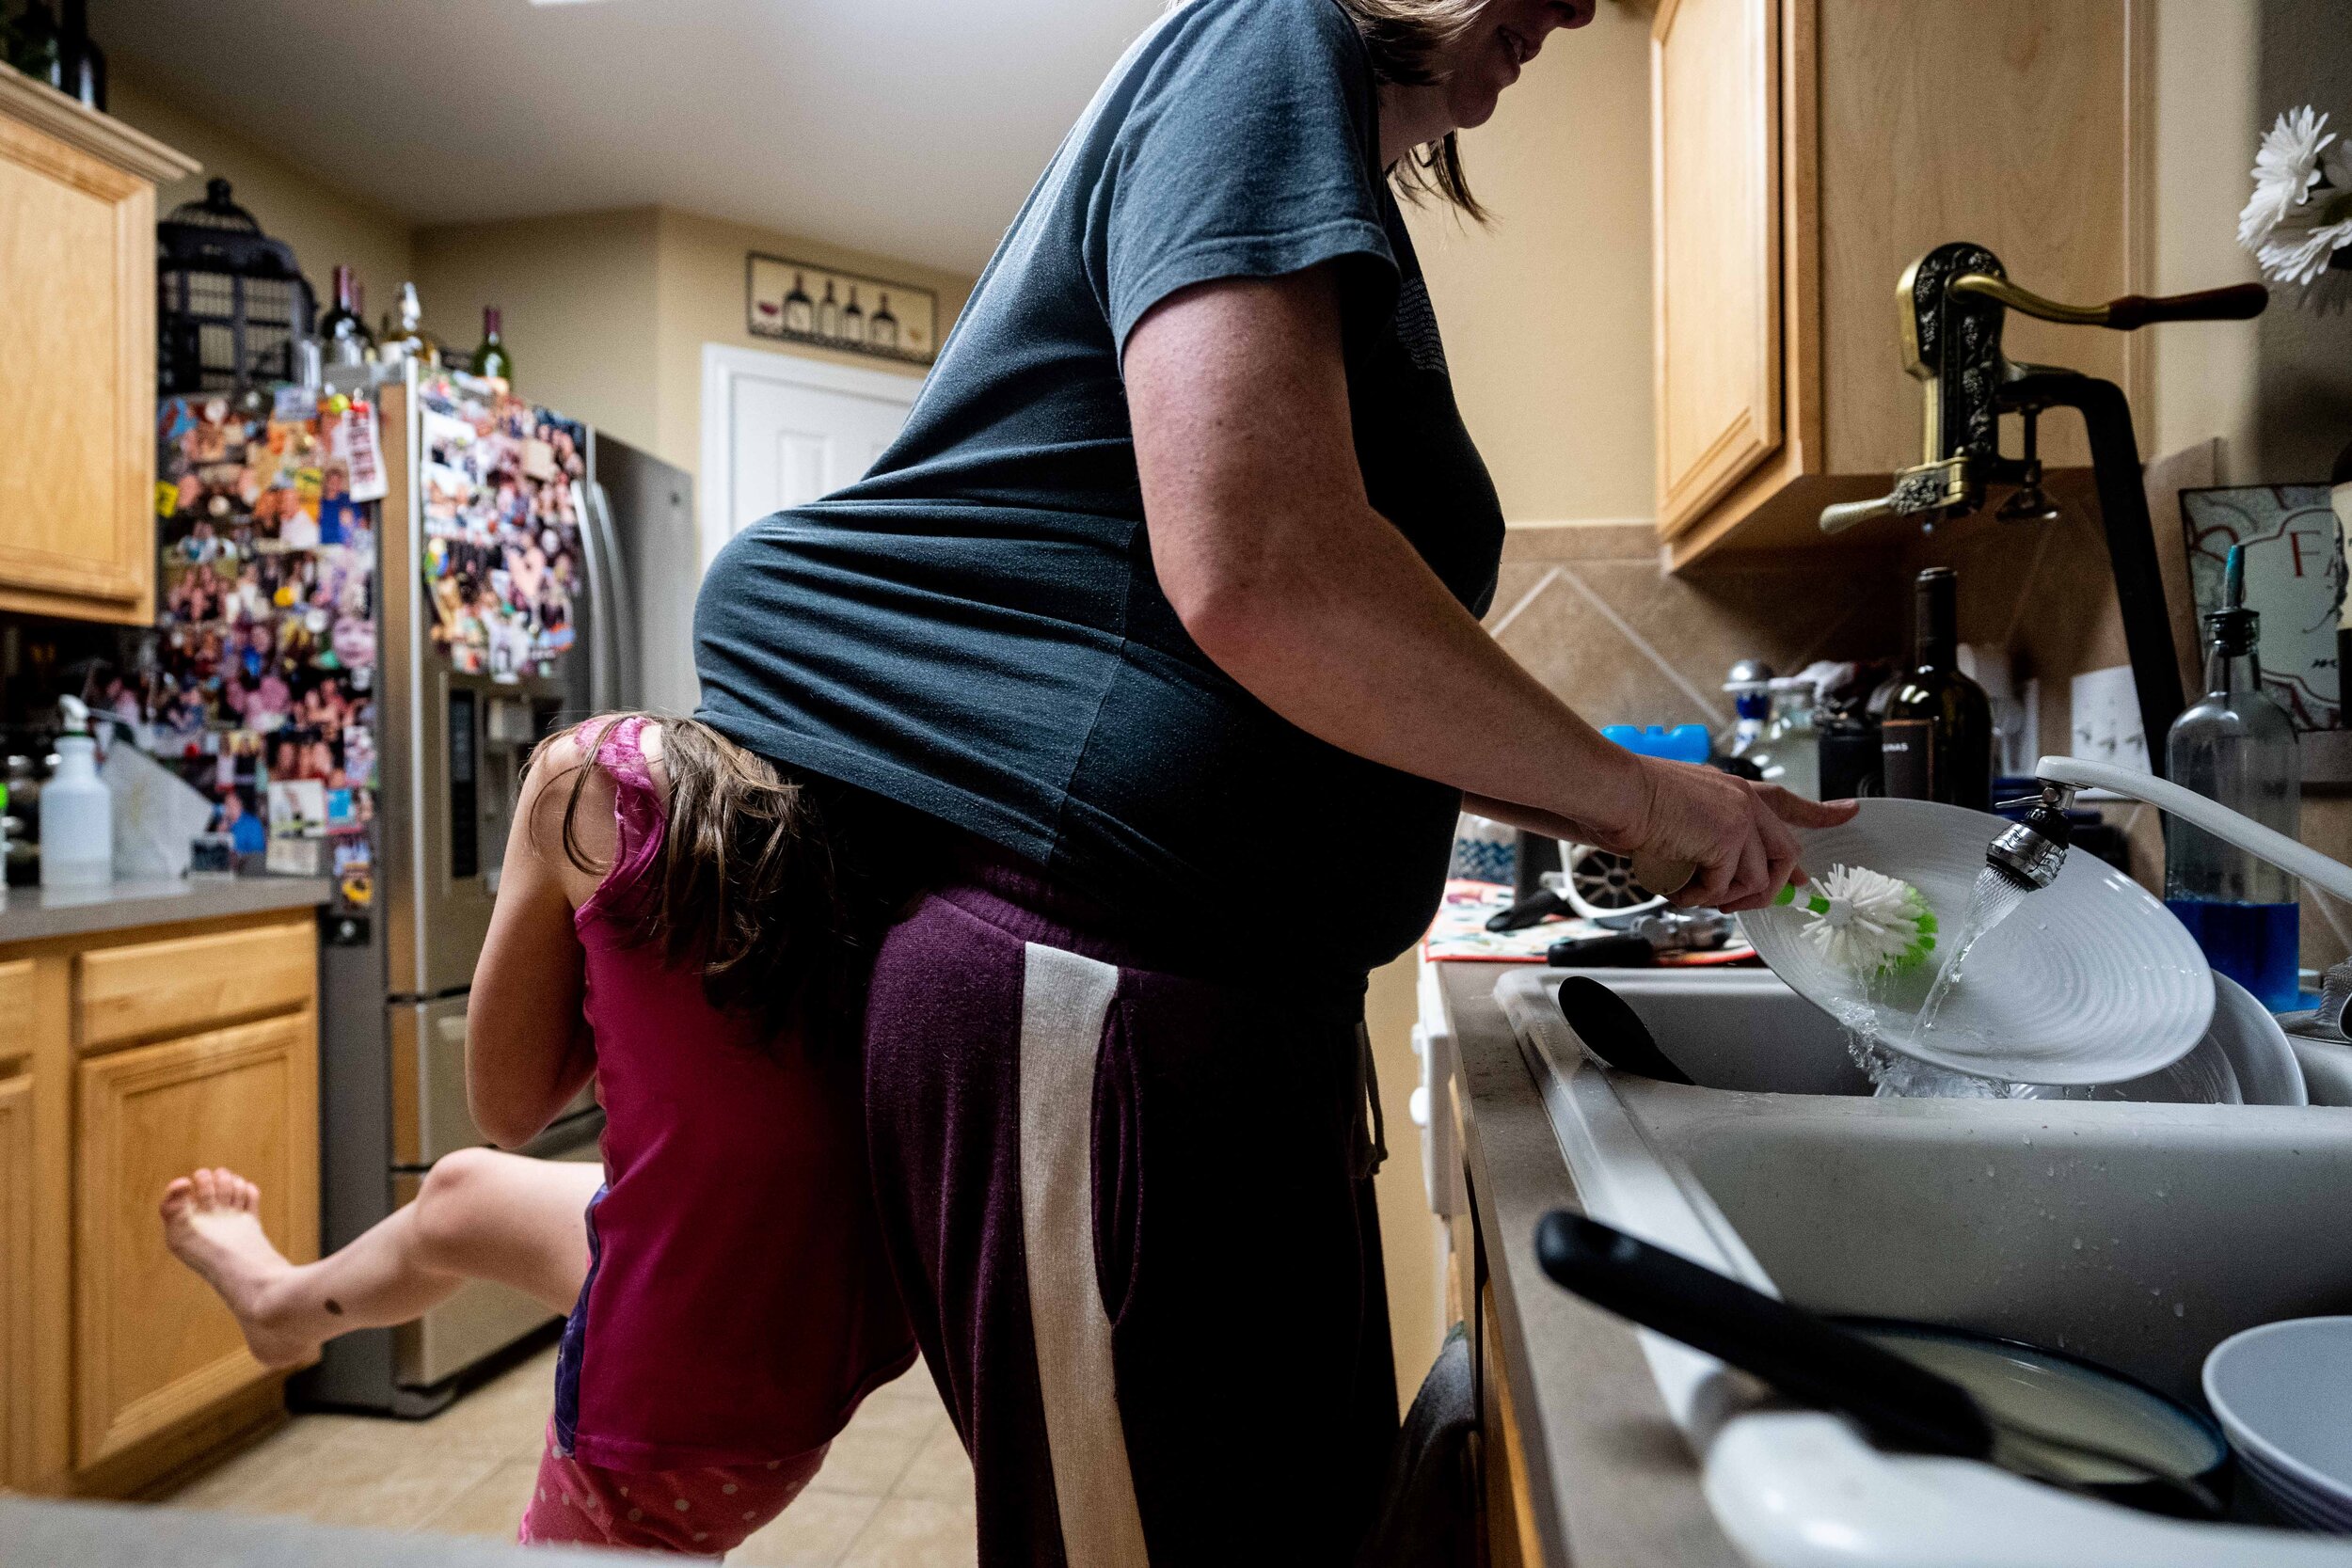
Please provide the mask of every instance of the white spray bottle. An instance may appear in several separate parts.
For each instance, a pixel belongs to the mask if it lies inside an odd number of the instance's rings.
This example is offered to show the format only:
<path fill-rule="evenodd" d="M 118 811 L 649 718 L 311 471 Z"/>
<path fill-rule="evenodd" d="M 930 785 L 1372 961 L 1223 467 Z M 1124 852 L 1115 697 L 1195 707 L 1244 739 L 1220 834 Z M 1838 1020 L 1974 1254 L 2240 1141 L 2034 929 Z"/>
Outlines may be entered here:
<path fill-rule="evenodd" d="M 44 888 L 104 886 L 113 879 L 112 796 L 98 774 L 87 707 L 80 700 L 68 696 L 58 702 L 65 727 L 56 743 L 58 767 L 42 789 L 40 803 L 41 884 Z"/>

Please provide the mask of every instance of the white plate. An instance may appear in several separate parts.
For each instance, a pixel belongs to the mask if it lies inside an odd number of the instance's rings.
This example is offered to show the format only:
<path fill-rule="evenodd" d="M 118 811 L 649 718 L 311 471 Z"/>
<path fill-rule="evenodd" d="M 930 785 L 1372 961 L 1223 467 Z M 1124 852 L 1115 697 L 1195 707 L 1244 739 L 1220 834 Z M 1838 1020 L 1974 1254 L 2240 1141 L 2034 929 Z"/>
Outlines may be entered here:
<path fill-rule="evenodd" d="M 1794 905 L 1745 913 L 1740 923 L 1764 961 L 1788 985 L 1842 1023 L 1858 1024 L 1888 1049 L 1946 1069 L 2020 1084 L 2106 1084 L 2157 1072 L 2187 1053 L 2206 1033 L 2216 1006 L 2213 976 L 2194 940 L 2164 906 L 2136 883 L 2087 852 L 2072 852 L 2052 887 L 2035 893 L 1979 942 L 1926 1046 L 1913 1040 L 1915 1013 L 1959 936 L 1988 844 L 2009 824 L 1991 815 L 1923 800 L 1868 800 L 1850 824 L 1803 834 L 1805 866 L 1818 874 L 1838 864 L 1865 866 L 1907 880 L 1920 890 L 1940 923 L 1939 946 L 1925 964 L 1870 987 L 1829 963 L 1799 934 L 1810 916 Z"/>
<path fill-rule="evenodd" d="M 2352 1316 L 2287 1320 L 2246 1330 L 2222 1341 L 2206 1358 L 2201 1378 L 2204 1394 L 2233 1447 L 2254 1462 L 2247 1467 L 2259 1488 L 2306 1515 L 2318 1514 L 2341 1527 L 2352 1514 L 2352 1425 L 2344 1417 L 2352 1405 Z"/>

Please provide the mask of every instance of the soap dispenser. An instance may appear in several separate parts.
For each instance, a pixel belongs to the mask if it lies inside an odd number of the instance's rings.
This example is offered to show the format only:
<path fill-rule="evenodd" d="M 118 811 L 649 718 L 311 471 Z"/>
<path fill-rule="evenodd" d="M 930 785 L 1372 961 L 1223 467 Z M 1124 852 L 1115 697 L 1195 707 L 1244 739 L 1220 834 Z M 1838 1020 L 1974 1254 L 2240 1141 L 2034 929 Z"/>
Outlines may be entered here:
<path fill-rule="evenodd" d="M 65 727 L 56 743 L 58 765 L 40 795 L 42 887 L 104 887 L 113 878 L 112 799 L 110 791 L 98 774 L 88 710 L 82 701 L 61 696 L 58 705 Z"/>
<path fill-rule="evenodd" d="M 2166 739 L 2166 777 L 2171 782 L 2293 838 L 2296 835 L 2300 788 L 2298 740 L 2286 714 L 2262 689 L 2257 658 L 2261 616 L 2244 604 L 2244 546 L 2232 546 L 2226 559 L 2222 607 L 2204 618 L 2208 641 L 2203 696 L 2174 721 Z M 2298 1006 L 2299 934 L 2296 880 L 2280 869 L 2174 816 L 2165 817 L 2167 904 L 2194 936 L 2213 968 L 2242 985 L 2273 1012 Z"/>

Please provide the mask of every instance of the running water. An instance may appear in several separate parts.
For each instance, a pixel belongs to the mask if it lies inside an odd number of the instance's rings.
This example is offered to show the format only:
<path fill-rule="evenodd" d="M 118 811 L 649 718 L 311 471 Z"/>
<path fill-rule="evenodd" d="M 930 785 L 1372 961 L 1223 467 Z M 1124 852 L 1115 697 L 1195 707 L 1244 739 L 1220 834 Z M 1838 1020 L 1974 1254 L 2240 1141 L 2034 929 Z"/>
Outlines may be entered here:
<path fill-rule="evenodd" d="M 1914 1042 L 1926 1043 L 1926 1037 L 1937 1028 L 1937 1020 L 1952 990 L 1962 981 L 1963 966 L 1977 942 L 2022 904 L 2030 890 L 1990 865 L 1980 872 L 1973 888 L 1964 919 L 1951 947 L 1949 958 L 1939 973 L 1915 1018 Z"/>

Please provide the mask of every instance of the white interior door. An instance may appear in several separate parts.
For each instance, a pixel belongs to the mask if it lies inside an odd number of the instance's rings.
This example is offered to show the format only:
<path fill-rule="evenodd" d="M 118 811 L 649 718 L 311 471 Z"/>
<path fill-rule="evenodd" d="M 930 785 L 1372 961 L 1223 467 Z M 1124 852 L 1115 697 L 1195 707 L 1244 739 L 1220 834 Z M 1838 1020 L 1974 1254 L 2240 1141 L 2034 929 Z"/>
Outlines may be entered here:
<path fill-rule="evenodd" d="M 900 429 L 921 383 L 914 377 L 754 350 L 707 343 L 702 413 L 704 495 L 702 530 L 705 565 L 741 528 L 772 513 L 814 500 L 862 477 Z"/>

